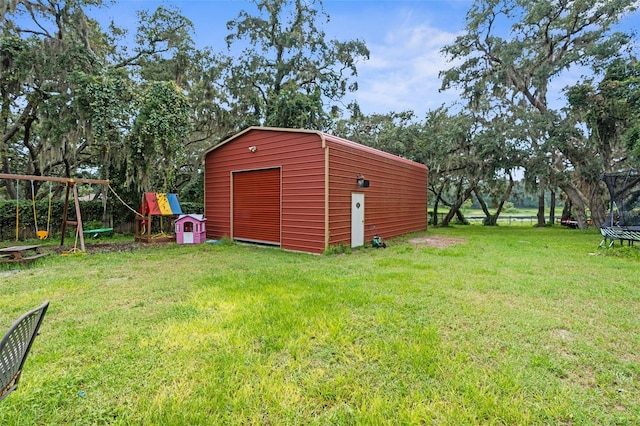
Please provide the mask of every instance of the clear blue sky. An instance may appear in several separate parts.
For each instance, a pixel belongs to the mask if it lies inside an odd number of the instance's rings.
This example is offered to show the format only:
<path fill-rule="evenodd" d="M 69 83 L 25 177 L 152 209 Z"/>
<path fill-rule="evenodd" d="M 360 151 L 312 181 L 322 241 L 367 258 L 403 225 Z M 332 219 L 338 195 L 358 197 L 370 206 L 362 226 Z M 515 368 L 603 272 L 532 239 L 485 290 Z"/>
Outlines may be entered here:
<path fill-rule="evenodd" d="M 323 0 L 324 8 L 331 20 L 324 28 L 329 39 L 349 40 L 358 38 L 365 42 L 371 53 L 370 60 L 358 64 L 358 91 L 354 96 L 365 114 L 412 110 L 422 119 L 427 111 L 455 101 L 456 93 L 439 93 L 440 82 L 438 72 L 450 67 L 439 52 L 442 47 L 453 42 L 465 27 L 465 15 L 471 4 L 472 0 L 415 0 L 411 1 L 355 0 Z M 100 20 L 104 22 L 111 17 L 119 26 L 134 29 L 136 21 L 135 11 L 143 9 L 152 11 L 160 5 L 172 5 L 181 10 L 182 14 L 193 22 L 195 29 L 194 37 L 199 48 L 207 46 L 218 52 L 226 50 L 225 37 L 228 33 L 226 23 L 236 17 L 241 10 L 253 11 L 255 6 L 250 2 L 241 0 L 119 0 L 114 5 L 100 11 Z M 579 74 L 565 76 L 557 82 L 556 94 L 550 96 L 549 102 L 561 101 L 560 88 L 578 78 Z M 622 29 L 627 30 L 640 27 L 640 19 L 637 13 L 623 22 Z"/>

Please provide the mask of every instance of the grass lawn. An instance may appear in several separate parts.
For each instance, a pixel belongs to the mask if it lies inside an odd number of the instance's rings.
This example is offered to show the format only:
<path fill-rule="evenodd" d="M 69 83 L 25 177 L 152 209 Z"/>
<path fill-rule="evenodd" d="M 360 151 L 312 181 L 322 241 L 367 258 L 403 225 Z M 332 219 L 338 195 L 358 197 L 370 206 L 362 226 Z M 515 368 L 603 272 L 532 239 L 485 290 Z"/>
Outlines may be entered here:
<path fill-rule="evenodd" d="M 22 313 L 49 299 L 51 304 L 17 390 L 0 404 L 0 425 L 91 425 L 334 424 L 443 424 L 452 425 L 503 424 L 637 424 L 640 413 L 640 250 L 632 247 L 597 248 L 601 238 L 597 232 L 552 228 L 464 226 L 430 230 L 421 237 L 461 239 L 445 249 L 412 243 L 405 239 L 388 241 L 389 249 L 359 249 L 350 254 L 317 256 L 236 244 L 185 246 L 170 245 L 130 252 L 72 256 L 50 256 L 18 271 L 0 268 L 0 324 L 4 330 Z"/>

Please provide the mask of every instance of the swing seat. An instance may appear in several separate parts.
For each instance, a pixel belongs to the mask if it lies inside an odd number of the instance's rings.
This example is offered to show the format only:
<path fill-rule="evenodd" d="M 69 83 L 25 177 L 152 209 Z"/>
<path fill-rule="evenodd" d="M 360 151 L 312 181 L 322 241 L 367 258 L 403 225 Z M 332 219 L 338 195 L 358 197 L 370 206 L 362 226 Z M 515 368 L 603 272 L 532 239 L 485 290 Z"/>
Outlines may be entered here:
<path fill-rule="evenodd" d="M 101 228 L 99 229 L 84 230 L 83 233 L 86 234 L 92 234 L 94 239 L 95 238 L 99 238 L 101 234 L 108 234 L 113 232 L 113 228 Z"/>
<path fill-rule="evenodd" d="M 48 231 L 40 230 L 36 233 L 40 240 L 44 240 L 48 238 L 49 234 L 49 232 Z"/>

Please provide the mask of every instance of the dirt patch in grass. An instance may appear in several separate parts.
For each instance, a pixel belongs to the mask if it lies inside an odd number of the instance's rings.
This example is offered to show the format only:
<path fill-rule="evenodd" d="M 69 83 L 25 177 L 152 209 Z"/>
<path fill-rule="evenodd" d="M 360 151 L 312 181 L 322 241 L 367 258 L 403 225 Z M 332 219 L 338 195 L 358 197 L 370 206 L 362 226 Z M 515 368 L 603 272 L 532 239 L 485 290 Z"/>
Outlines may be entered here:
<path fill-rule="evenodd" d="M 441 236 L 429 236 L 425 237 L 414 238 L 407 241 L 410 243 L 419 246 L 426 246 L 438 248 L 446 248 L 452 245 L 459 244 L 466 242 L 465 239 L 449 237 Z"/>
<path fill-rule="evenodd" d="M 85 244 L 85 253 L 90 254 L 109 253 L 128 252 L 156 246 L 158 245 L 128 241 L 122 241 L 120 242 L 109 242 L 91 243 Z M 69 253 L 74 251 L 72 247 L 49 246 L 42 250 L 45 251 L 60 254 Z M 79 244 L 78 249 L 79 251 Z"/>

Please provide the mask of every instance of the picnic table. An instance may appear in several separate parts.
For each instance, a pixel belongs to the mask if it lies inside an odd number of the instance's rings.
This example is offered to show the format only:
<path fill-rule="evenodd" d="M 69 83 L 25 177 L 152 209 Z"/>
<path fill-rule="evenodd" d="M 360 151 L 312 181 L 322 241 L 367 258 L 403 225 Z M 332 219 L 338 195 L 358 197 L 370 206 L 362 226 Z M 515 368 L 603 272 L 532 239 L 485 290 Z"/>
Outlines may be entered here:
<path fill-rule="evenodd" d="M 29 261 L 34 260 L 41 257 L 46 256 L 46 253 L 40 253 L 40 245 L 21 245 L 19 246 L 13 246 L 0 249 L 0 263 L 21 262 L 25 262 Z"/>

